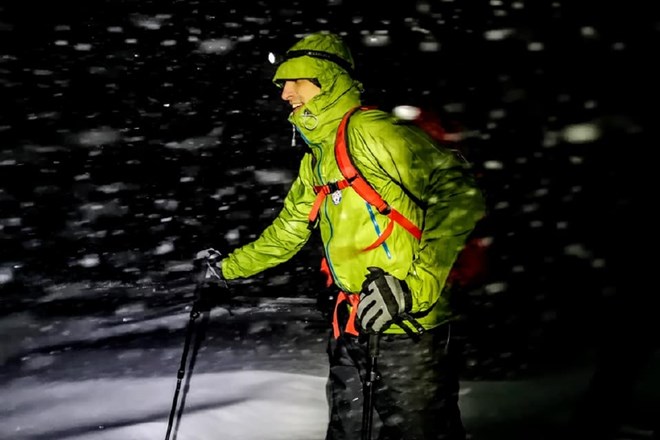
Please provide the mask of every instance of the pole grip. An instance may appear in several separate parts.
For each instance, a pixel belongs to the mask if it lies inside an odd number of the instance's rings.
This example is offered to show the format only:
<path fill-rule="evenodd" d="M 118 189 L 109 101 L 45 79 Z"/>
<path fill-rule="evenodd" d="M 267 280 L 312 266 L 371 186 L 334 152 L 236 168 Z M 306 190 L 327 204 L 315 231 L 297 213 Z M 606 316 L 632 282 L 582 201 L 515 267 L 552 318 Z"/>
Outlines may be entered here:
<path fill-rule="evenodd" d="M 368 347 L 370 356 L 372 359 L 377 357 L 379 354 L 379 348 L 380 334 L 376 333 L 371 333 L 370 335 L 369 333 Z"/>

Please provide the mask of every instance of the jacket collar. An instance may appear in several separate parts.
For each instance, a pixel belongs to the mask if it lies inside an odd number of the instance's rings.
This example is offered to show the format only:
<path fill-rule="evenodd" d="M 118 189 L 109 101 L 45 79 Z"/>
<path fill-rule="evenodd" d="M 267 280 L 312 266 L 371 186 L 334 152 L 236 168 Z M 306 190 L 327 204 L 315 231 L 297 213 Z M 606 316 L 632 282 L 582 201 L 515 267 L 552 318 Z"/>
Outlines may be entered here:
<path fill-rule="evenodd" d="M 298 130 L 308 143 L 321 144 L 328 141 L 333 145 L 336 131 L 343 115 L 350 109 L 360 104 L 360 85 L 352 80 L 348 75 L 340 75 L 334 83 L 296 111 L 291 113 L 288 119 Z"/>

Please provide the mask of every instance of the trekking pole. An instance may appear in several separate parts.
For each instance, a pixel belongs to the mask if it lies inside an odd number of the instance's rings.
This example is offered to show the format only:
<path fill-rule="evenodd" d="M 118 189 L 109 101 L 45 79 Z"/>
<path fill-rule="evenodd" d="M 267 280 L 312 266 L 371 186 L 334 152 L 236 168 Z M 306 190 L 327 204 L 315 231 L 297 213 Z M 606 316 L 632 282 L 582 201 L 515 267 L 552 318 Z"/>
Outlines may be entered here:
<path fill-rule="evenodd" d="M 219 254 L 206 257 L 202 270 L 198 269 L 199 273 L 194 292 L 194 301 L 190 313 L 186 331 L 184 346 L 177 375 L 177 381 L 175 391 L 169 416 L 165 440 L 169 440 L 172 429 L 182 382 L 185 375 L 188 354 L 193 333 L 194 333 L 195 321 L 203 311 L 206 311 L 205 321 L 207 321 L 211 310 L 204 305 L 202 299 L 204 284 L 206 277 L 206 273 L 203 269 L 218 259 Z M 202 336 L 200 331 L 196 340 L 190 365 L 192 370 Z M 185 392 L 184 394 L 182 405 L 179 411 L 179 418 L 177 421 L 177 426 L 183 410 L 183 404 L 185 401 Z M 226 282 L 223 286 L 227 287 Z M 189 386 L 187 382 L 186 389 Z"/>
<path fill-rule="evenodd" d="M 183 351 L 177 376 L 177 381 L 175 391 L 169 416 L 167 430 L 165 439 L 169 440 L 174 418 L 176 411 L 181 384 L 184 377 L 189 349 L 194 328 L 194 321 L 200 316 L 200 312 L 194 304 L 189 315 L 189 320 L 187 325 L 186 334 Z M 199 288 L 199 284 L 196 289 L 196 292 Z"/>
<path fill-rule="evenodd" d="M 377 361 L 379 354 L 379 348 L 380 334 L 377 333 L 373 334 L 369 334 L 368 343 L 369 361 L 366 380 L 364 386 L 364 398 L 362 420 L 362 431 L 361 440 L 371 440 L 373 420 L 374 402 L 374 384 L 378 378 L 377 365 Z M 420 325 L 418 321 L 408 314 L 402 314 L 396 321 L 413 340 L 418 340 L 421 334 L 425 333 L 425 329 Z M 417 333 L 403 322 L 408 321 L 415 329 Z"/>
<path fill-rule="evenodd" d="M 374 393 L 374 385 L 377 378 L 377 360 L 379 353 L 379 343 L 380 335 L 376 333 L 377 334 L 370 334 L 368 340 L 369 362 L 366 380 L 364 386 L 364 398 L 362 420 L 362 440 L 371 440 L 374 405 L 373 401 Z"/>

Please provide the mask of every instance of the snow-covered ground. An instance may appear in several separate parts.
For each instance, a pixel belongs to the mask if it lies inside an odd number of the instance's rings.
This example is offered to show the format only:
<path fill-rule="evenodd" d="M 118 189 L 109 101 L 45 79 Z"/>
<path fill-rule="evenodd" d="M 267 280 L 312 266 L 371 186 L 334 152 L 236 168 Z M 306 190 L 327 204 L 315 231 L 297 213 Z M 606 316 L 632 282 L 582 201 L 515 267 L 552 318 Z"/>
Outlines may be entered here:
<path fill-rule="evenodd" d="M 141 378 L 89 379 L 61 381 L 46 383 L 33 379 L 16 381 L 3 388 L 5 413 L 0 434 L 2 438 L 41 439 L 109 439 L 141 440 L 165 438 L 168 417 L 174 390 L 174 377 L 159 377 Z M 253 440 L 276 439 L 307 440 L 323 438 L 326 413 L 323 394 L 324 382 L 322 377 L 304 374 L 255 370 L 193 374 L 185 403 L 185 411 L 178 426 L 174 423 L 171 438 L 186 439 L 232 439 Z"/>
<path fill-rule="evenodd" d="M 194 1 L 76 2 L 76 8 L 30 0 L 0 5 L 0 36 L 4 44 L 0 64 L 4 111 L 0 118 L 0 440 L 164 439 L 189 316 L 189 292 L 156 292 L 134 281 L 169 276 L 172 268 L 209 245 L 228 251 L 255 238 L 277 213 L 306 148 L 285 120 L 289 110 L 270 80 L 276 66 L 266 62 L 271 51 L 282 52 L 308 31 L 327 30 L 342 32 L 354 53 L 358 77 L 365 84 L 364 103 L 387 110 L 404 103 L 431 107 L 455 131 L 488 196 L 496 283 L 468 299 L 482 335 L 466 364 L 499 372 L 495 377 L 465 374 L 460 402 L 466 426 L 475 440 L 563 440 L 561 430 L 593 371 L 593 353 L 578 353 L 584 340 L 604 339 L 616 360 L 627 359 L 625 345 L 652 343 L 657 330 L 618 332 L 617 342 L 606 339 L 640 317 L 637 310 L 654 310 L 649 251 L 651 232 L 634 241 L 628 231 L 655 231 L 647 202 L 657 198 L 647 181 L 655 162 L 624 152 L 654 151 L 656 125 L 646 109 L 656 104 L 658 69 L 650 62 L 659 29 L 657 16 L 642 9 L 559 0 L 548 2 L 464 2 L 452 1 L 380 2 L 377 7 L 348 1 L 304 2 Z M 172 439 L 323 439 L 325 424 L 326 329 L 310 301 L 290 298 L 314 294 L 307 275 L 317 268 L 320 253 L 304 249 L 290 263 L 251 285 L 264 295 L 230 309 L 214 308 L 192 372 L 187 370 L 184 411 Z M 648 421 L 660 419 L 660 356 L 656 355 L 640 379 L 628 412 Z M 522 371 L 516 369 L 531 351 L 559 362 Z M 618 295 L 628 304 L 628 310 L 609 304 Z M 114 280 L 90 289 L 85 280 Z M 275 300 L 265 286 L 283 289 Z M 620 438 L 649 438 L 643 433 Z"/>
<path fill-rule="evenodd" d="M 66 440 L 139 440 L 164 439 L 174 396 L 187 326 L 191 316 L 185 304 L 153 311 L 137 305 L 124 306 L 105 316 L 64 317 L 29 311 L 6 316 L 0 320 L 2 351 L 0 439 Z M 204 314 L 193 321 L 193 328 L 201 331 L 192 337 L 185 374 L 180 384 L 178 407 L 184 411 L 174 419 L 170 438 L 182 440 L 230 439 L 243 440 L 320 440 L 324 438 L 327 413 L 325 398 L 326 359 L 325 354 L 326 330 L 308 298 L 265 298 L 230 310 L 216 307 L 206 319 Z M 463 381 L 460 403 L 465 424 L 475 439 L 548 439 L 560 429 L 586 385 L 593 368 L 588 363 L 576 362 L 574 366 L 535 377 L 501 381 Z M 83 289 L 71 289 L 66 295 L 90 295 Z"/>

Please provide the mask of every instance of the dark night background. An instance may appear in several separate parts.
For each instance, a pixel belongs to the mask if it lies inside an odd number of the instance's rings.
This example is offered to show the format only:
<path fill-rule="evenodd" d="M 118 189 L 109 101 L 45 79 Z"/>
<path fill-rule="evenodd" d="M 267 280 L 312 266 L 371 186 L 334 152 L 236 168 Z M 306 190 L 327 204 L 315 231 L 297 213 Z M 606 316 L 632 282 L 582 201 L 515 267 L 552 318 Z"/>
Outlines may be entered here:
<path fill-rule="evenodd" d="M 108 1 L 20 2 L 0 6 L 0 310 L 4 317 L 23 310 L 66 316 L 108 313 L 131 302 L 144 301 L 154 308 L 190 302 L 190 294 L 168 294 L 169 287 L 188 282 L 187 267 L 196 251 L 211 246 L 227 251 L 252 239 L 276 216 L 305 147 L 300 140 L 292 148 L 288 109 L 270 80 L 275 68 L 266 61 L 269 51 L 283 52 L 305 33 L 325 29 L 342 33 L 353 50 L 359 77 L 366 86 L 363 102 L 389 109 L 398 104 L 417 104 L 438 112 L 447 124 L 464 132 L 462 145 L 486 192 L 491 216 L 486 226 L 492 237 L 493 269 L 487 283 L 464 296 L 465 377 L 480 379 L 515 378 L 570 361 L 575 354 L 604 345 L 613 364 L 653 352 L 656 342 L 651 326 L 657 290 L 650 261 L 655 261 L 655 194 L 651 194 L 655 142 L 650 142 L 658 115 L 658 15 L 631 2 L 507 1 L 370 2 L 366 1 Z M 320 251 L 311 243 L 291 261 L 236 287 L 247 296 L 316 296 L 312 281 Z M 38 299 L 71 285 L 100 292 L 97 296 L 43 302 Z"/>

